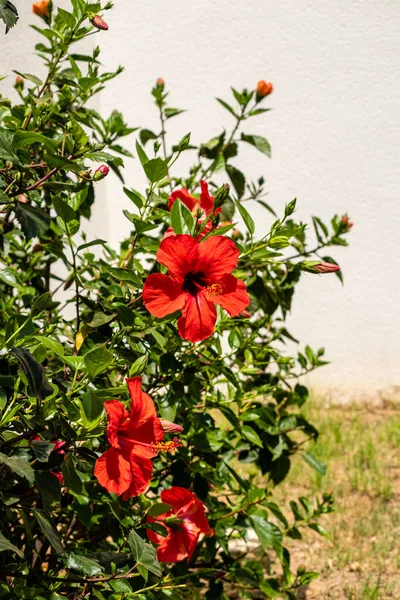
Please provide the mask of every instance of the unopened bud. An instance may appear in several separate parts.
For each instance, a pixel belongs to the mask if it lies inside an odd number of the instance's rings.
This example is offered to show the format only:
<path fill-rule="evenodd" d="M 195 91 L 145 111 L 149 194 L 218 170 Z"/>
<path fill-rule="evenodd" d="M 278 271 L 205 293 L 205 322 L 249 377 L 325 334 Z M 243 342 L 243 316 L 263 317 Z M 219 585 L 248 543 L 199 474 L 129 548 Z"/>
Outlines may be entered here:
<path fill-rule="evenodd" d="M 24 79 L 20 76 L 18 74 L 15 80 L 15 87 L 17 88 L 21 88 L 21 90 L 24 86 Z"/>
<path fill-rule="evenodd" d="M 109 168 L 107 165 L 101 165 L 95 172 L 93 176 L 93 180 L 95 181 L 99 181 L 105 178 L 108 174 L 110 169 Z"/>
<path fill-rule="evenodd" d="M 243 239 L 243 235 L 238 229 L 234 229 L 232 233 L 232 239 L 235 240 Z"/>
<path fill-rule="evenodd" d="M 48 17 L 50 13 L 49 8 L 50 0 L 37 0 L 39 1 L 33 3 L 32 6 L 32 12 L 38 16 L 42 18 Z"/>
<path fill-rule="evenodd" d="M 353 227 L 353 222 L 350 221 L 348 215 L 346 214 L 347 215 L 343 215 L 340 222 L 341 222 L 341 225 L 347 229 L 351 229 L 349 228 Z"/>
<path fill-rule="evenodd" d="M 256 92 L 256 97 L 257 101 L 259 101 L 273 92 L 273 84 L 270 82 L 266 82 L 265 80 L 261 80 L 257 83 Z"/>
<path fill-rule="evenodd" d="M 164 432 L 169 433 L 179 433 L 183 431 L 183 427 L 167 420 L 165 419 L 160 419 Z"/>
<path fill-rule="evenodd" d="M 108 25 L 100 15 L 96 15 L 91 21 L 92 23 L 97 29 L 106 31 L 110 28 L 109 27 Z"/>
<path fill-rule="evenodd" d="M 57 479 L 59 484 L 62 485 L 64 481 L 63 475 L 62 473 L 58 473 L 54 471 L 50 471 L 52 475 L 54 475 Z"/>
<path fill-rule="evenodd" d="M 156 86 L 162 88 L 164 88 L 165 84 L 165 82 L 163 78 L 158 78 L 156 81 Z"/>
<path fill-rule="evenodd" d="M 313 269 L 314 269 L 319 273 L 324 274 L 322 273 L 327 273 L 336 272 L 340 271 L 340 266 L 336 264 L 325 262 L 323 261 L 315 265 L 313 265 Z"/>
<path fill-rule="evenodd" d="M 26 202 L 27 204 L 27 197 L 25 195 L 21 194 L 18 197 L 18 201 L 25 204 Z"/>
<path fill-rule="evenodd" d="M 303 564 L 302 564 L 298 567 L 297 572 L 298 575 L 303 575 L 306 571 L 306 566 Z"/>
<path fill-rule="evenodd" d="M 214 203 L 215 208 L 217 208 L 221 207 L 228 198 L 229 196 L 230 188 L 229 184 L 225 184 L 219 188 L 215 196 Z"/>
<path fill-rule="evenodd" d="M 92 174 L 90 169 L 86 171 L 83 171 L 79 172 L 79 177 L 82 179 L 87 180 L 91 180 L 92 178 Z"/>
<path fill-rule="evenodd" d="M 245 310 L 244 310 L 239 313 L 240 318 L 241 317 L 244 318 L 248 318 L 252 317 L 252 315 L 249 311 Z"/>

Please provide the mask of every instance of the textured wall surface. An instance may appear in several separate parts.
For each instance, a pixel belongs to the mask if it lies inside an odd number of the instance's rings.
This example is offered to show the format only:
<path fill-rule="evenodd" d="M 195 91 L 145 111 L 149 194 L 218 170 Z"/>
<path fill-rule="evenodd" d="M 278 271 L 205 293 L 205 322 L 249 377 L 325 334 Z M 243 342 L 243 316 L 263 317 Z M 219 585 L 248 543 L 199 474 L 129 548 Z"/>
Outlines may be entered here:
<path fill-rule="evenodd" d="M 400 219 L 398 151 L 400 128 L 399 30 L 400 5 L 390 0 L 328 0 L 318 3 L 301 0 L 191 0 L 142 0 L 116 0 L 116 9 L 107 14 L 110 31 L 93 36 L 94 43 L 103 42 L 103 61 L 110 70 L 122 62 L 127 69 L 99 99 L 97 108 L 108 114 L 115 107 L 123 112 L 129 124 L 158 129 L 158 120 L 148 92 L 159 75 L 167 81 L 172 106 L 188 108 L 188 112 L 171 122 L 170 139 L 174 141 L 190 130 L 196 142 L 214 136 L 222 125 L 230 128 L 230 118 L 213 98 L 217 96 L 228 97 L 230 84 L 237 88 L 254 86 L 259 78 L 274 81 L 275 91 L 268 102 L 275 110 L 246 127 L 248 133 L 258 132 L 268 138 L 273 148 L 272 161 L 250 148 L 240 160 L 241 169 L 254 176 L 264 175 L 268 184 L 269 202 L 279 211 L 296 195 L 298 199 L 298 217 L 306 221 L 312 213 L 324 217 L 348 211 L 355 225 L 349 237 L 350 248 L 334 250 L 344 272 L 345 287 L 333 276 L 304 275 L 296 297 L 290 323 L 292 333 L 315 348 L 325 345 L 331 365 L 315 373 L 312 382 L 316 388 L 330 389 L 338 397 L 400 390 L 400 314 L 399 241 Z M 108 235 L 116 242 L 130 229 L 120 210 L 132 207 L 112 178 L 103 181 L 93 229 L 101 237 Z M 31 17 L 29 0 L 15 0 L 22 14 L 20 25 L 6 37 L 0 36 L 1 72 L 8 72 L 11 67 L 32 71 L 35 63 L 27 65 L 26 54 L 36 34 L 27 28 Z M 136 160 L 127 161 L 126 178 L 129 185 L 139 187 L 145 184 Z M 263 212 L 256 214 L 260 234 L 268 227 L 269 219 Z"/>

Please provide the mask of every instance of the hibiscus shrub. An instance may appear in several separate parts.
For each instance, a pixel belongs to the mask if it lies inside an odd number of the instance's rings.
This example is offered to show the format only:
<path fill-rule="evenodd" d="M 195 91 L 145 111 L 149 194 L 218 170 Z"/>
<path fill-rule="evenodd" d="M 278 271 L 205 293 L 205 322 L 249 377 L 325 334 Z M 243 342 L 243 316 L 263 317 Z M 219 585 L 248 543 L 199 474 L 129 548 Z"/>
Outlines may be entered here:
<path fill-rule="evenodd" d="M 166 123 L 182 111 L 169 105 L 164 81 L 158 79 L 152 93 L 160 119 L 160 130 L 139 129 L 135 149 L 148 182 L 145 191 L 124 187 L 131 233 L 118 250 L 103 240 L 84 234 L 102 178 L 113 175 L 115 187 L 123 182 L 123 160 L 131 157 L 133 131 L 118 111 L 102 117 L 87 102 L 121 71 L 102 72 L 98 46 L 87 56 L 74 46 L 88 35 L 111 36 L 102 13 L 112 5 L 73 0 L 69 11 L 43 0 L 34 4 L 39 40 L 35 49 L 46 65 L 47 76 L 16 73 L 17 104 L 0 96 L 1 357 L 0 362 L 0 598 L 47 600 L 90 598 L 102 600 L 141 599 L 297 598 L 297 590 L 316 576 L 311 565 L 291 565 L 285 539 L 301 539 L 304 527 L 326 535 L 317 518 L 331 509 L 332 498 L 301 498 L 284 507 L 277 504 L 273 490 L 284 480 L 296 453 L 321 474 L 326 469 L 306 447 L 319 434 L 300 412 L 309 394 L 298 378 L 324 364 L 323 350 L 287 351 L 285 343 L 295 341 L 284 324 L 301 273 L 341 273 L 333 259 L 324 255 L 327 247 L 346 244 L 345 237 L 351 226 L 347 216 L 333 218 L 329 226 L 314 216 L 311 246 L 306 225 L 294 220 L 295 199 L 281 212 L 265 202 L 264 177 L 248 183 L 236 160 L 243 143 L 261 151 L 260 170 L 271 150 L 265 138 L 245 132 L 245 126 L 268 110 L 264 103 L 274 88 L 263 80 L 253 90 L 233 91 L 233 101 L 218 100 L 233 118 L 233 129 L 199 145 L 187 136 L 169 146 L 166 137 Z M 251 209 L 256 203 L 266 212 L 261 239 L 256 237 Z M 194 157 L 188 174 L 177 176 L 181 153 Z"/>

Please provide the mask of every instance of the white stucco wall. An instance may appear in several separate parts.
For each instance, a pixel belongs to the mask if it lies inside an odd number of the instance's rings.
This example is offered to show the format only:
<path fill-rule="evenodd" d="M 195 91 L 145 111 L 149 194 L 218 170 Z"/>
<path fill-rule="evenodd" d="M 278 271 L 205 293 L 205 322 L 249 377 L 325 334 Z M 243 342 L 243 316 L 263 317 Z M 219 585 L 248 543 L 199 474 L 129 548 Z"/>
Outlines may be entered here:
<path fill-rule="evenodd" d="M 378 391 L 389 394 L 400 390 L 400 310 L 399 246 L 400 213 L 397 144 L 400 132 L 399 34 L 400 4 L 391 0 L 328 0 L 319 3 L 302 0 L 194 0 L 143 0 L 115 0 L 116 8 L 106 15 L 111 30 L 92 37 L 96 43 L 104 41 L 102 59 L 110 70 L 122 62 L 127 70 L 102 95 L 98 102 L 104 114 L 118 107 L 130 124 L 158 128 L 157 114 L 148 91 L 160 75 L 166 80 L 172 105 L 189 109 L 186 114 L 171 121 L 171 141 L 191 130 L 194 141 L 203 141 L 219 132 L 222 124 L 228 128 L 231 120 L 213 98 L 229 96 L 229 87 L 251 87 L 261 78 L 274 81 L 275 91 L 268 103 L 275 109 L 246 128 L 248 132 L 264 135 L 272 143 L 273 157 L 270 161 L 250 148 L 239 161 L 242 170 L 253 176 L 264 175 L 268 183 L 270 203 L 279 210 L 296 195 L 298 199 L 298 217 L 306 221 L 311 213 L 326 217 L 348 211 L 355 225 L 349 237 L 350 248 L 333 250 L 344 271 L 345 287 L 333 276 L 305 276 L 299 286 L 290 323 L 292 333 L 315 348 L 325 345 L 331 365 L 316 372 L 311 381 L 315 388 L 331 390 L 338 397 L 373 395 Z M 130 228 L 120 210 L 132 207 L 112 178 L 105 180 L 96 213 L 96 233 L 117 242 Z M 8 71 L 12 65 L 28 71 L 26 54 L 36 35 L 26 27 L 31 18 L 29 0 L 15 0 L 22 15 L 20 25 L 6 37 L 0 35 L 1 71 Z M 145 184 L 137 161 L 126 161 L 126 182 L 136 188 Z M 264 212 L 257 213 L 260 234 L 267 226 Z"/>

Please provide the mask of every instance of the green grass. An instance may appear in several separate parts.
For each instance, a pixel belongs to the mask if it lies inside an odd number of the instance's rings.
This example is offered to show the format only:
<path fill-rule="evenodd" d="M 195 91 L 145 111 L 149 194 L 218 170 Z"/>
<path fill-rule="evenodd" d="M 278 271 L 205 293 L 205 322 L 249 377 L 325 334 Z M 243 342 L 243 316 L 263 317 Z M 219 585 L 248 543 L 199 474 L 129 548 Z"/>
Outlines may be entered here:
<path fill-rule="evenodd" d="M 308 547 L 304 549 L 304 542 L 289 541 L 293 565 L 305 563 L 309 569 L 321 571 L 321 577 L 310 585 L 304 598 L 308 600 L 375 600 L 400 599 L 400 412 L 397 407 L 339 406 L 326 407 L 313 400 L 308 409 L 308 417 L 321 432 L 320 440 L 310 450 L 329 467 L 326 476 L 321 476 L 306 465 L 299 457 L 295 458 L 289 477 L 277 492 L 278 499 L 286 503 L 302 494 L 312 496 L 331 490 L 335 499 L 335 513 L 325 516 L 322 523 L 330 533 L 330 540 L 320 538 L 310 531 L 305 537 Z"/>

